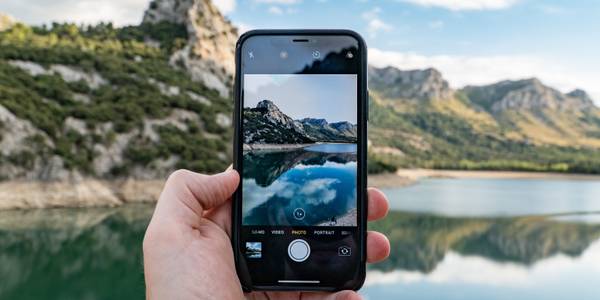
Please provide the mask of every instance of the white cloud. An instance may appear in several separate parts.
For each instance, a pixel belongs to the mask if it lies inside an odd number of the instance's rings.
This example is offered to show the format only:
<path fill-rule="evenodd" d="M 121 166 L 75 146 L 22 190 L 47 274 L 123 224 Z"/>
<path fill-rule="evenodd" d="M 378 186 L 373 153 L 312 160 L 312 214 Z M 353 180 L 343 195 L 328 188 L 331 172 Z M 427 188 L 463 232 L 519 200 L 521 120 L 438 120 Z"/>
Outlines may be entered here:
<path fill-rule="evenodd" d="M 302 187 L 301 187 L 299 192 L 307 203 L 315 205 L 323 204 L 327 204 L 336 198 L 336 190 L 330 186 L 334 184 L 341 182 L 337 179 L 333 178 L 320 178 L 306 181 Z"/>
<path fill-rule="evenodd" d="M 59 1 L 49 0 L 32 0 L 28 1 L 0 1 L 0 11 L 7 13 L 13 16 L 18 20 L 27 24 L 48 24 L 52 22 L 74 22 L 80 24 L 95 24 L 102 21 L 107 22 L 109 21 L 118 26 L 139 24 L 142 20 L 143 15 L 149 4 L 150 0 L 63 0 Z M 214 0 L 215 5 L 225 14 L 235 10 L 236 0 Z"/>
<path fill-rule="evenodd" d="M 227 14 L 234 11 L 236 6 L 236 1 L 234 0 L 212 0 L 215 5 L 220 10 L 222 14 Z"/>
<path fill-rule="evenodd" d="M 362 14 L 362 18 L 367 21 L 367 32 L 371 38 L 376 37 L 377 33 L 383 31 L 389 31 L 393 29 L 393 27 L 382 20 L 379 16 L 381 12 L 381 8 L 375 6 L 373 9 Z"/>
<path fill-rule="evenodd" d="M 569 91 L 575 88 L 581 88 L 587 91 L 597 103 L 600 103 L 600 86 L 596 83 L 600 82 L 600 73 L 592 68 L 586 69 L 576 68 L 570 64 L 557 61 L 550 61 L 537 57 L 526 55 L 469 56 L 447 55 L 438 55 L 428 56 L 407 52 L 385 51 L 374 48 L 369 48 L 369 63 L 375 67 L 394 66 L 401 69 L 419 69 L 431 67 L 438 69 L 455 89 L 470 84 L 488 84 L 507 79 L 520 79 L 534 77 L 540 78 L 546 84 L 565 92 Z"/>
<path fill-rule="evenodd" d="M 464 283 L 477 284 L 490 288 L 533 286 L 539 285 L 544 286 L 555 282 L 565 285 L 570 285 L 583 278 L 592 279 L 600 272 L 600 239 L 588 247 L 581 256 L 571 257 L 560 253 L 543 259 L 530 266 L 509 262 L 497 262 L 483 257 L 468 255 L 464 255 L 451 251 L 447 253 L 444 258 L 431 273 L 427 274 L 416 271 L 396 270 L 391 272 L 371 271 L 367 276 L 366 287 L 377 285 L 396 285 L 404 283 L 414 283 L 451 284 Z M 561 276 L 565 274 L 579 274 L 579 276 Z"/>
<path fill-rule="evenodd" d="M 268 8 L 268 12 L 272 14 L 278 15 L 282 15 L 283 14 L 283 10 L 280 7 L 276 6 L 271 6 Z"/>
<path fill-rule="evenodd" d="M 439 7 L 444 8 L 455 11 L 462 10 L 494 10 L 507 8 L 513 5 L 519 1 L 517 0 L 402 0 L 400 1 L 412 3 L 418 5 L 428 7 Z"/>
<path fill-rule="evenodd" d="M 30 1 L 0 1 L 0 10 L 10 14 L 20 21 L 29 24 L 40 24 L 49 23 L 53 21 L 92 24 L 102 21 L 110 21 L 119 26 L 126 25 L 137 24 L 141 22 L 144 11 L 147 8 L 149 1 L 145 0 L 106 0 L 102 1 L 86 0 L 65 0 L 61 1 L 43 0 L 34 0 Z"/>

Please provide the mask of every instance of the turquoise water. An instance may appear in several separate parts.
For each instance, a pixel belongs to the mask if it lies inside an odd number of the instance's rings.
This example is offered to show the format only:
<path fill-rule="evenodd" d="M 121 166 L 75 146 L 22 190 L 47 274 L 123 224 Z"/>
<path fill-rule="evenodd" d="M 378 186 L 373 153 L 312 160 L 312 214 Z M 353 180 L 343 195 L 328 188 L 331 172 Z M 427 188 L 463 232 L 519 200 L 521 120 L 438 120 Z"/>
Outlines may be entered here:
<path fill-rule="evenodd" d="M 385 190 L 393 210 L 386 220 L 375 223 L 370 227 L 387 233 L 392 244 L 392 253 L 388 261 L 370 266 L 366 284 L 361 293 L 369 299 L 600 299 L 600 287 L 597 282 L 600 277 L 600 181 L 542 180 L 450 179 L 428 179 L 409 187 Z"/>
<path fill-rule="evenodd" d="M 290 225 L 299 226 L 306 225 L 310 226 L 337 219 L 356 208 L 356 144 L 319 144 L 301 149 L 291 150 L 257 150 L 244 152 L 243 193 L 243 225 Z M 294 212 L 300 209 L 305 213 L 301 218 L 294 217 Z M 353 224 L 342 224 L 346 226 L 357 225 L 355 220 Z"/>
<path fill-rule="evenodd" d="M 407 188 L 386 189 L 393 209 L 385 220 L 370 224 L 370 228 L 387 234 L 393 246 L 389 260 L 369 266 L 367 281 L 360 293 L 370 299 L 600 299 L 600 220 L 594 195 L 600 188 L 600 183 L 560 180 L 511 181 L 503 180 L 431 179 Z M 0 299 L 144 299 L 144 287 L 141 246 L 144 232 L 153 210 L 153 205 L 128 205 L 116 208 L 61 209 L 20 211 L 0 211 Z M 460 195 L 471 196 L 468 200 L 461 199 Z M 445 205 L 436 206 L 432 204 L 441 202 Z M 475 199 L 470 191 L 477 191 Z"/>

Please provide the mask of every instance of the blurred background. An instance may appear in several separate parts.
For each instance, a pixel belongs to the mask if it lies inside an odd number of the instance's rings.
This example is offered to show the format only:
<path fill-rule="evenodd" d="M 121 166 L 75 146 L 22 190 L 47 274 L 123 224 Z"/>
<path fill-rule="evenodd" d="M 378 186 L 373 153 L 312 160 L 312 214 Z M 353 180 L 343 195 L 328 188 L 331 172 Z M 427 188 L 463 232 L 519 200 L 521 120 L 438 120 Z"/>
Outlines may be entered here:
<path fill-rule="evenodd" d="M 140 243 L 165 177 L 178 167 L 206 173 L 220 172 L 231 163 L 232 87 L 235 41 L 242 32 L 257 28 L 350 28 L 362 34 L 369 46 L 370 123 L 369 128 L 369 183 L 386 191 L 392 210 L 387 218 L 369 226 L 388 235 L 393 246 L 389 260 L 369 266 L 367 280 L 361 292 L 367 299 L 597 299 L 600 295 L 600 147 L 600 62 L 597 29 L 600 25 L 600 7 L 595 1 L 475 0 L 386 0 L 381 1 L 285 0 L 85 0 L 0 1 L 0 299 L 98 299 L 145 298 Z"/>

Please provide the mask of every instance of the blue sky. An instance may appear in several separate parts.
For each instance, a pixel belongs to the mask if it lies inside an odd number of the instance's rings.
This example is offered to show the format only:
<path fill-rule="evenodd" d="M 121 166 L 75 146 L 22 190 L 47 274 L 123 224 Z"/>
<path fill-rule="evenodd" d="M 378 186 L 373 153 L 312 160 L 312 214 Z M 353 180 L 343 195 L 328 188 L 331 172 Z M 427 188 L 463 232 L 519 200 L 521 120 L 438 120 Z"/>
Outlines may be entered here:
<path fill-rule="evenodd" d="M 593 0 L 568 1 L 564 0 L 372 0 L 216 0 L 216 4 L 242 31 L 255 28 L 350 28 L 363 34 L 369 46 L 369 62 L 376 66 L 392 65 L 405 69 L 432 67 L 438 68 L 455 88 L 470 84 L 485 84 L 504 79 L 539 77 L 542 81 L 563 91 L 579 87 L 588 91 L 596 101 L 600 104 L 600 56 L 596 54 L 600 49 L 600 2 Z M 32 0 L 26 1 L 0 1 L 0 9 L 27 23 L 42 23 L 54 20 L 94 23 L 100 20 L 110 20 L 118 24 L 135 24 L 140 21 L 149 0 Z"/>
<path fill-rule="evenodd" d="M 246 74 L 244 78 L 244 107 L 255 107 L 262 100 L 270 100 L 285 114 L 296 120 L 304 118 L 319 118 L 326 119 L 329 123 L 345 121 L 355 124 L 357 115 L 356 100 L 357 80 L 356 75 L 340 74 L 313 74 L 309 75 L 287 74 L 277 74 L 273 75 L 261 74 Z"/>

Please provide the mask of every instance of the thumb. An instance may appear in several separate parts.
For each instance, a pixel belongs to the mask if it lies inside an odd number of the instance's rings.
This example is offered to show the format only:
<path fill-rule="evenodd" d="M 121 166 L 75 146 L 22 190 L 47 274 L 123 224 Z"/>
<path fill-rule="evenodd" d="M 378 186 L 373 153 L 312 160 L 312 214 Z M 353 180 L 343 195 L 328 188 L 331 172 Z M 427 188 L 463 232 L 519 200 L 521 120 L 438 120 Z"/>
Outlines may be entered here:
<path fill-rule="evenodd" d="M 229 199 L 238 187 L 239 181 L 240 179 L 237 171 L 229 169 L 224 172 L 209 176 L 196 173 L 192 173 L 196 176 L 189 177 L 186 183 L 190 191 L 202 207 L 203 210 L 208 210 L 221 205 Z"/>
<path fill-rule="evenodd" d="M 236 170 L 230 170 L 214 175 L 205 175 L 186 170 L 177 170 L 170 175 L 166 182 L 157 205 L 157 211 L 164 205 L 167 211 L 178 210 L 182 208 L 191 209 L 197 216 L 201 217 L 203 212 L 220 205 L 227 201 L 237 188 L 239 181 L 239 176 Z"/>

